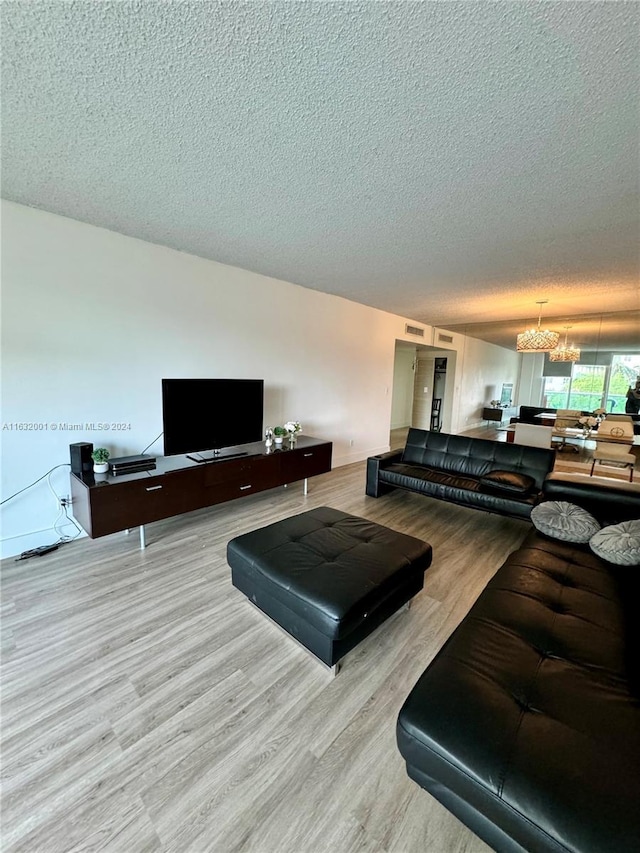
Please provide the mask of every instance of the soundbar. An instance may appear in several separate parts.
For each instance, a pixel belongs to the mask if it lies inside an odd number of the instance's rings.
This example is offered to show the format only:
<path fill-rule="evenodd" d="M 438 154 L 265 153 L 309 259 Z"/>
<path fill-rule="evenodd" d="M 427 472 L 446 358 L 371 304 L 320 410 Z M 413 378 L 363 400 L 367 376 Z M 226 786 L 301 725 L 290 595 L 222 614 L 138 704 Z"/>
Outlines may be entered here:
<path fill-rule="evenodd" d="M 145 455 L 135 455 L 131 456 L 113 458 L 109 460 L 109 468 L 111 474 L 133 473 L 137 471 L 151 470 L 156 468 L 156 457 Z"/>
<path fill-rule="evenodd" d="M 152 471 L 156 469 L 156 463 L 151 464 L 122 467 L 115 470 L 110 470 L 111 476 L 116 477 L 128 474 L 135 474 L 147 471 Z"/>

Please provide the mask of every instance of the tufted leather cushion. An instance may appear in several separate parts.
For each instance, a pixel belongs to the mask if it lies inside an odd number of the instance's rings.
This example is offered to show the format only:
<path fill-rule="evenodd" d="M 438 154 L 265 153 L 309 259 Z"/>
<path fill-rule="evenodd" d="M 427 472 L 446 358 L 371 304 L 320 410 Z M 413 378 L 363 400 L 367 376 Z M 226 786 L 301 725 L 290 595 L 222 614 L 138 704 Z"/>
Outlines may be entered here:
<path fill-rule="evenodd" d="M 234 572 L 249 578 L 252 585 L 268 591 L 270 596 L 324 635 L 333 638 L 344 637 L 394 594 L 405 578 L 423 576 L 431 561 L 431 545 L 416 538 L 329 507 L 320 507 L 232 539 L 227 545 L 227 559 Z"/>
<path fill-rule="evenodd" d="M 589 541 L 590 546 L 593 552 L 603 559 L 615 564 L 628 566 L 640 564 L 640 520 L 630 520 L 606 527 L 594 534 Z"/>
<path fill-rule="evenodd" d="M 604 563 L 588 547 L 550 540 L 532 532 L 524 546 L 512 554 L 483 591 L 474 606 L 425 671 L 406 700 L 398 718 L 397 739 L 410 776 L 428 790 L 496 850 L 544 853 L 602 851 L 635 852 L 640 834 L 640 670 L 634 649 L 640 632 L 637 610 L 639 575 Z"/>
<path fill-rule="evenodd" d="M 600 531 L 600 523 L 587 511 L 581 507 L 566 501 L 546 501 L 533 508 L 530 519 L 538 531 L 552 538 L 575 543 L 587 543 L 596 532 Z"/>

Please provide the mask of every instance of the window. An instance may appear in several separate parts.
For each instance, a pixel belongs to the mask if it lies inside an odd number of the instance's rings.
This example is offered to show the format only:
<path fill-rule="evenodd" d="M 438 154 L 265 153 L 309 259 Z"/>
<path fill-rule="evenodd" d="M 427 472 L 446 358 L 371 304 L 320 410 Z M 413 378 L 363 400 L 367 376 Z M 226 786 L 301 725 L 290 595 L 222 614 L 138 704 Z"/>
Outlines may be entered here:
<path fill-rule="evenodd" d="M 640 354 L 614 354 L 611 358 L 611 366 L 573 363 L 570 376 L 547 376 L 544 380 L 544 405 L 550 408 L 566 408 L 592 411 L 601 407 L 610 412 L 621 413 L 625 411 L 626 394 L 629 386 L 634 384 L 640 373 Z"/>
<path fill-rule="evenodd" d="M 544 388 L 544 405 L 550 408 L 560 409 L 564 409 L 568 408 L 568 400 L 571 382 L 571 377 L 546 377 Z"/>
<path fill-rule="evenodd" d="M 627 354 L 623 355 L 614 355 L 612 359 L 610 382 L 607 393 L 607 411 L 620 413 L 625 411 L 626 394 L 629 387 L 634 385 L 637 378 L 640 374 L 640 354 Z"/>
<path fill-rule="evenodd" d="M 586 411 L 592 411 L 603 406 L 603 399 L 606 380 L 607 367 L 598 365 L 591 365 L 573 364 L 568 408 Z"/>

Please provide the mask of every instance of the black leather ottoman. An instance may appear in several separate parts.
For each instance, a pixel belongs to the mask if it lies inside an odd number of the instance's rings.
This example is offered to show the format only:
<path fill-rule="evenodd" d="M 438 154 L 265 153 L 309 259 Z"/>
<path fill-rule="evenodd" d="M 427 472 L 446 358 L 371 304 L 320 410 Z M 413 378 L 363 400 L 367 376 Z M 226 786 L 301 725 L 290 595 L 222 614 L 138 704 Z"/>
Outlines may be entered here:
<path fill-rule="evenodd" d="M 232 539 L 227 545 L 227 559 L 232 571 L 232 581 L 255 605 L 328 666 L 332 667 L 349 651 L 422 589 L 425 571 L 431 563 L 432 551 L 430 544 L 358 517 L 327 507 L 320 507 Z"/>

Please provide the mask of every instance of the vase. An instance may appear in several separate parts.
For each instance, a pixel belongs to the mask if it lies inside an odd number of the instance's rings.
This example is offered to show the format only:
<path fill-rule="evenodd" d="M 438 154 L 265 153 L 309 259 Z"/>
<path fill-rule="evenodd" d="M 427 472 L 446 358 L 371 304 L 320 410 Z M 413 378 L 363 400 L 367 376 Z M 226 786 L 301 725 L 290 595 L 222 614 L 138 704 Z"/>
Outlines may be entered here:
<path fill-rule="evenodd" d="M 106 462 L 102 463 L 93 463 L 93 469 L 94 473 L 103 474 L 108 472 L 109 464 Z"/>
<path fill-rule="evenodd" d="M 283 436 L 275 436 L 274 438 L 274 442 L 276 446 L 282 446 L 283 440 Z"/>

